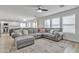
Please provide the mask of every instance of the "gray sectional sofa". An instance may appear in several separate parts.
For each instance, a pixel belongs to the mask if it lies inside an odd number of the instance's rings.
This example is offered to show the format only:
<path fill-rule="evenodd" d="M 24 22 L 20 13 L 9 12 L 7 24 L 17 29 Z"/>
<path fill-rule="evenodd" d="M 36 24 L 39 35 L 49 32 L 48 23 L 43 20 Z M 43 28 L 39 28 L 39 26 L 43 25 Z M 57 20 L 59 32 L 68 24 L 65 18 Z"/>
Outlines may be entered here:
<path fill-rule="evenodd" d="M 10 37 L 11 35 L 13 39 L 14 38 L 17 44 L 17 48 L 21 48 L 22 47 L 27 46 L 34 43 L 34 39 L 44 38 L 52 40 L 57 42 L 63 39 L 63 32 L 62 34 L 61 29 L 57 29 L 47 28 L 43 28 L 46 30 L 41 32 L 40 33 L 39 28 L 26 28 L 20 29 L 22 28 L 18 28 L 16 29 L 10 29 L 9 33 Z M 28 40 L 29 40 L 29 41 L 28 42 Z M 24 43 L 23 44 L 23 42 L 24 42 Z M 29 43 L 26 43 L 27 42 Z"/>
<path fill-rule="evenodd" d="M 21 28 L 16 28 L 16 29 L 10 29 L 9 34 L 10 34 L 10 36 L 12 36 L 13 38 L 19 37 L 19 36 L 25 36 L 26 35 L 27 36 L 27 35 L 34 36 L 35 37 L 35 39 L 39 39 L 39 38 L 47 38 L 47 39 L 54 40 L 54 41 L 59 41 L 63 39 L 63 32 L 61 32 L 61 28 L 53 29 L 53 28 L 45 28 L 45 32 L 40 32 L 38 31 L 39 28 L 23 28 L 22 30 Z M 28 30 L 28 34 L 25 33 L 27 29 Z M 50 33 L 51 30 L 53 29 L 53 31 Z M 25 32 L 24 32 L 25 29 Z M 24 33 L 25 33 L 25 34 Z"/>

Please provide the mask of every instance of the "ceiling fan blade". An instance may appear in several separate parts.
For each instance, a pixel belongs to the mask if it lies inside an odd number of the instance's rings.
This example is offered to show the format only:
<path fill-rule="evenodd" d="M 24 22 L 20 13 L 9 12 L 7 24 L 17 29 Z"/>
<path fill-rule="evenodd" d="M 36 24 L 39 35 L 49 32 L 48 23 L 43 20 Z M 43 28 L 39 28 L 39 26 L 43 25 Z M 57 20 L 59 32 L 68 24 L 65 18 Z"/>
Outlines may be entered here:
<path fill-rule="evenodd" d="M 46 9 L 40 9 L 43 11 L 49 11 Z"/>

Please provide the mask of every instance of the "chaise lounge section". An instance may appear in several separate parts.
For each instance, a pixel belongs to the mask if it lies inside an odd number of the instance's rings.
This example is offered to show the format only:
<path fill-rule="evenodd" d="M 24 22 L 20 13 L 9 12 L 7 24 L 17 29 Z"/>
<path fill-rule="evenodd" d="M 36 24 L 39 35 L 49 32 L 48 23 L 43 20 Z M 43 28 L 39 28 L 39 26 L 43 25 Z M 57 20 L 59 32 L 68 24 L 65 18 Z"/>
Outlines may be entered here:
<path fill-rule="evenodd" d="M 17 49 L 19 49 L 30 45 L 34 44 L 34 41 L 36 39 L 32 36 L 18 36 L 20 37 L 16 37 L 15 40 L 15 44 Z"/>

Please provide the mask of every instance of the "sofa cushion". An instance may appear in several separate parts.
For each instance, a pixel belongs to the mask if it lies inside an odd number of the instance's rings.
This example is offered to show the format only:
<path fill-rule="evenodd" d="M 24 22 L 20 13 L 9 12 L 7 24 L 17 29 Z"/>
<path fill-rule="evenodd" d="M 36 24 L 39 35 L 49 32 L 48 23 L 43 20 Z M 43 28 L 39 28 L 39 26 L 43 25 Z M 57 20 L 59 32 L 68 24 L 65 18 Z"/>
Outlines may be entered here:
<path fill-rule="evenodd" d="M 13 33 L 12 38 L 17 38 L 15 37 L 23 36 L 18 34 L 14 34 Z"/>
<path fill-rule="evenodd" d="M 23 35 L 22 30 L 14 30 L 14 33 L 18 35 Z"/>
<path fill-rule="evenodd" d="M 54 37 L 56 35 L 50 34 L 47 35 L 50 37 Z"/>
<path fill-rule="evenodd" d="M 24 35 L 28 35 L 28 30 L 25 30 L 24 28 L 23 33 Z"/>

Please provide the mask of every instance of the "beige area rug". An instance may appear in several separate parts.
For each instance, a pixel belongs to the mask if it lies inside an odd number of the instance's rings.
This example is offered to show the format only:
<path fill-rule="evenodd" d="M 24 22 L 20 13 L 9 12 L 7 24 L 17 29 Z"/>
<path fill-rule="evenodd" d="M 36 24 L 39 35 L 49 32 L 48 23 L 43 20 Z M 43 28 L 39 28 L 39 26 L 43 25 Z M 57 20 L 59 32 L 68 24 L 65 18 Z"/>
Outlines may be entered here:
<path fill-rule="evenodd" d="M 30 46 L 28 46 L 24 48 L 17 50 L 16 50 L 14 46 L 12 48 L 10 52 L 13 53 L 63 53 L 66 47 L 68 47 L 68 46 L 73 44 L 74 43 L 66 40 L 62 40 L 58 42 L 57 42 L 50 40 L 46 39 L 42 38 L 44 39 L 39 39 L 35 40 L 35 44 Z"/>

